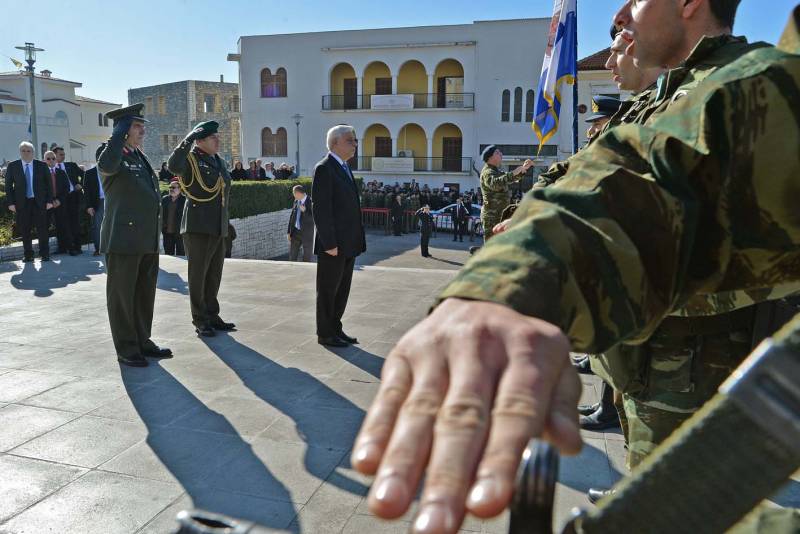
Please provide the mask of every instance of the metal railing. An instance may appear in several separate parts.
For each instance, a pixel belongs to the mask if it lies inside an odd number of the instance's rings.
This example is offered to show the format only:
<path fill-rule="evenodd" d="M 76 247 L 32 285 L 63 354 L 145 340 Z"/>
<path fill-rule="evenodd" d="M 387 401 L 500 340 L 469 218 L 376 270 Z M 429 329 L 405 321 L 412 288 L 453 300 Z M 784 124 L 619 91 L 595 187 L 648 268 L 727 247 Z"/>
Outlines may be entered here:
<path fill-rule="evenodd" d="M 418 172 L 442 172 L 469 173 L 472 169 L 472 158 L 468 157 L 415 157 L 411 158 L 366 156 L 358 156 L 356 165 L 351 165 L 353 171 L 397 173 Z M 390 165 L 385 165 L 387 159 Z"/>
<path fill-rule="evenodd" d="M 365 228 L 372 229 L 382 229 L 387 236 L 393 232 L 393 221 L 390 210 L 386 208 L 362 208 L 362 223 Z M 452 234 L 456 231 L 451 215 L 447 213 L 433 215 L 434 223 L 432 236 L 436 237 L 441 232 Z M 466 222 L 463 228 L 463 235 L 467 236 L 470 242 L 483 237 L 483 228 L 479 217 L 471 216 Z M 414 211 L 406 210 L 401 225 L 402 233 L 419 233 L 419 219 Z"/>
<path fill-rule="evenodd" d="M 465 110 L 474 109 L 474 93 L 410 93 L 406 94 L 384 95 L 373 95 L 369 94 L 327 95 L 322 96 L 322 111 L 349 110 L 375 110 L 379 111 L 413 109 L 460 109 Z M 381 97 L 382 103 L 375 103 L 372 96 Z"/>

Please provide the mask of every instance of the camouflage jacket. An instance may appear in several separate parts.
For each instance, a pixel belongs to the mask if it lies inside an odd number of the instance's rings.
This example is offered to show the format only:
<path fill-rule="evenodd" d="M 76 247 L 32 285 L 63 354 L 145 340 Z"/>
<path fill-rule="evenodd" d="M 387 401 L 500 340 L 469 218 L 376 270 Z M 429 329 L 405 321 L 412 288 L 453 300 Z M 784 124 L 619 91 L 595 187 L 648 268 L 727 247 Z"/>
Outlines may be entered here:
<path fill-rule="evenodd" d="M 483 168 L 480 175 L 480 185 L 483 198 L 482 212 L 481 216 L 484 221 L 500 222 L 500 218 L 503 211 L 509 203 L 509 185 L 520 180 L 523 175 L 514 175 L 513 172 L 502 172 L 496 167 L 487 163 Z"/>
<path fill-rule="evenodd" d="M 622 125 L 611 130 L 571 159 L 570 169 L 558 187 L 531 190 L 515 214 L 508 230 L 489 241 L 444 290 L 439 299 L 454 297 L 497 302 L 558 325 L 570 338 L 576 350 L 599 353 L 622 341 L 645 341 L 669 312 L 683 307 L 692 296 L 738 290 L 757 291 L 800 282 L 800 222 L 794 201 L 800 193 L 800 114 L 796 111 L 800 96 L 800 54 L 797 36 L 800 7 L 781 42 L 783 49 L 763 48 L 748 53 L 707 76 L 688 95 L 671 99 L 670 109 L 644 125 Z"/>

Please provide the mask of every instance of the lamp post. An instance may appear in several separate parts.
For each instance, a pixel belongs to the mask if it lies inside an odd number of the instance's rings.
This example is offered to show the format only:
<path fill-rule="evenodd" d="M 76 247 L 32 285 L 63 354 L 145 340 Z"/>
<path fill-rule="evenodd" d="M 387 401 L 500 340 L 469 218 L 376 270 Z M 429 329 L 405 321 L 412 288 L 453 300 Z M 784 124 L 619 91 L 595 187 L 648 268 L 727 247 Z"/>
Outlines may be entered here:
<path fill-rule="evenodd" d="M 30 92 L 30 97 L 31 115 L 30 120 L 32 140 L 34 147 L 34 155 L 39 150 L 38 137 L 38 130 L 36 108 L 34 65 L 36 61 L 36 52 L 44 51 L 44 49 L 36 48 L 33 43 L 26 42 L 24 46 L 18 46 L 14 48 L 25 51 L 25 58 L 27 65 L 26 70 L 29 76 Z"/>
<path fill-rule="evenodd" d="M 300 174 L 300 129 L 299 131 L 300 122 L 303 117 L 301 114 L 296 114 L 291 117 L 294 119 L 296 126 L 296 171 L 299 176 Z"/>

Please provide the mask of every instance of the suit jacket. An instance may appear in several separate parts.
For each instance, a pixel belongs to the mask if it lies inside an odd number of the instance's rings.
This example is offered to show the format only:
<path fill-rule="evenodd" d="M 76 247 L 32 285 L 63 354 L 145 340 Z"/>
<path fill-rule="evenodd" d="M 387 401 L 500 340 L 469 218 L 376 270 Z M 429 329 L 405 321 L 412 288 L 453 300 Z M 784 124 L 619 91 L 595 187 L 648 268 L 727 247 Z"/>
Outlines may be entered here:
<path fill-rule="evenodd" d="M 183 218 L 184 208 L 186 201 L 186 197 L 181 194 L 176 201 L 176 214 L 177 218 L 176 223 L 176 233 L 180 232 L 181 223 Z M 168 221 L 168 209 L 171 202 L 170 195 L 168 194 L 163 196 L 161 201 L 162 211 L 162 233 L 166 233 Z"/>
<path fill-rule="evenodd" d="M 66 205 L 68 195 L 70 190 L 69 183 L 70 181 L 68 175 L 64 171 L 59 168 L 56 168 L 56 186 L 54 190 L 53 197 L 59 201 L 62 205 Z M 48 176 L 50 172 L 48 168 Z"/>
<path fill-rule="evenodd" d="M 64 162 L 65 169 L 70 181 L 74 187 L 77 185 L 82 185 L 84 176 L 84 171 L 79 167 L 77 163 L 71 162 Z"/>
<path fill-rule="evenodd" d="M 8 205 L 15 205 L 19 208 L 26 203 L 27 181 L 24 171 L 22 160 L 18 159 L 9 163 L 6 171 L 5 184 L 5 189 Z M 40 209 L 46 209 L 46 203 L 52 203 L 54 197 L 52 189 L 50 172 L 48 167 L 44 162 L 37 160 L 33 160 L 32 164 L 33 182 L 33 190 L 35 202 Z"/>
<path fill-rule="evenodd" d="M 101 229 L 101 253 L 108 253 L 134 255 L 159 254 L 160 215 L 161 211 L 160 196 L 157 177 L 145 155 L 140 150 L 126 148 L 123 136 L 112 136 L 108 142 L 100 147 L 97 167 L 102 176 L 105 195 L 105 214 Z"/>
<path fill-rule="evenodd" d="M 85 172 L 83 180 L 84 195 L 86 200 L 86 207 L 89 208 L 98 209 L 100 201 L 100 188 L 98 178 L 98 173 L 97 166 Z"/>
<path fill-rule="evenodd" d="M 300 223 L 301 229 L 300 231 L 304 240 L 314 235 L 313 201 L 310 195 L 307 195 L 305 205 L 306 211 L 302 213 Z M 287 233 L 291 234 L 296 231 L 295 223 L 299 210 L 297 201 L 294 202 L 290 216 Z"/>
<path fill-rule="evenodd" d="M 316 230 L 315 254 L 320 254 L 327 250 L 338 248 L 338 255 L 346 257 L 355 257 L 366 251 L 366 240 L 361 218 L 361 210 L 359 194 L 355 181 L 345 171 L 335 158 L 329 154 L 315 166 L 312 185 L 313 213 Z"/>
<path fill-rule="evenodd" d="M 456 205 L 449 209 L 451 214 L 454 221 L 459 222 L 464 222 L 469 219 L 470 214 L 466 206 L 460 206 Z"/>

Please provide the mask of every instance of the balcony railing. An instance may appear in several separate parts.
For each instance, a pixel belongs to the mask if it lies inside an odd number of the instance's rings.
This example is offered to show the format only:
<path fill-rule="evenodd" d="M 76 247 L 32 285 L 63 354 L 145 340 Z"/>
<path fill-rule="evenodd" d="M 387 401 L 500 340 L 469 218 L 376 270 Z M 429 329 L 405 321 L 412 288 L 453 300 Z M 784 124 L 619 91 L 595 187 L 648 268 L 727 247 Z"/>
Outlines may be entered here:
<path fill-rule="evenodd" d="M 322 111 L 353 110 L 397 111 L 419 109 L 458 109 L 465 110 L 474 109 L 474 93 L 411 93 L 407 94 L 383 95 L 322 95 Z"/>
<path fill-rule="evenodd" d="M 469 173 L 472 169 L 472 158 L 466 157 L 393 157 L 359 156 L 354 166 L 351 159 L 351 166 L 354 171 L 371 172 L 378 172 L 392 174 L 405 174 L 425 172 L 440 172 Z"/>

